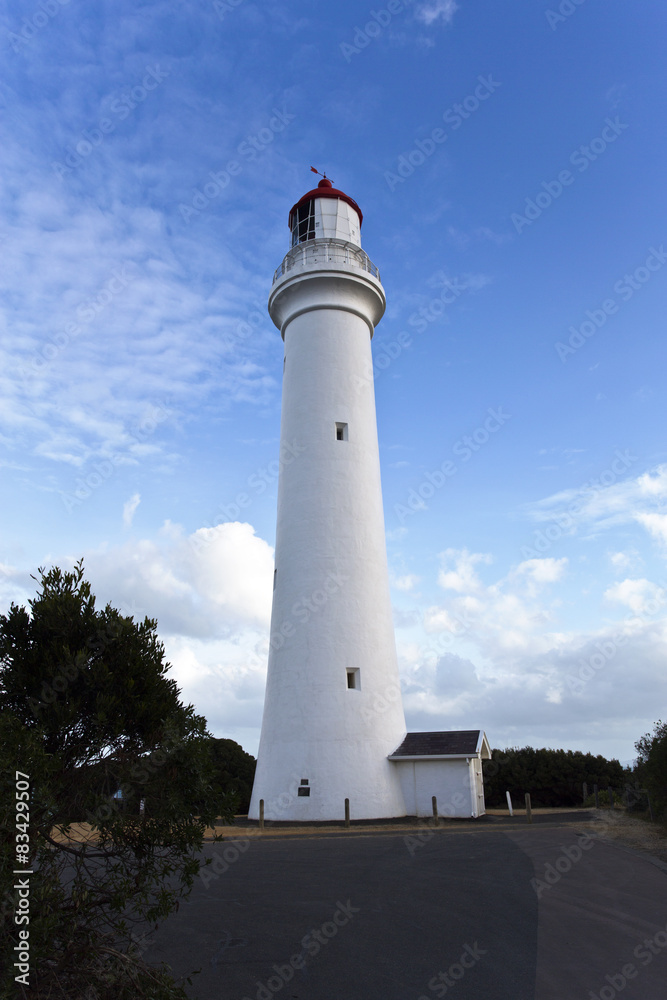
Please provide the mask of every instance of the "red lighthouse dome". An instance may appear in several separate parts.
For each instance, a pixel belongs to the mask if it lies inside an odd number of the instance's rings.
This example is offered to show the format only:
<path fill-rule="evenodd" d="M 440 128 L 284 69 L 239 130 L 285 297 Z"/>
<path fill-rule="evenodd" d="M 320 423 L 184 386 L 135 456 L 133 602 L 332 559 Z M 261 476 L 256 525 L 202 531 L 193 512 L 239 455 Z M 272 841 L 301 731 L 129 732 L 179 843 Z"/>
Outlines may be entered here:
<path fill-rule="evenodd" d="M 293 205 L 289 214 L 289 227 L 292 234 L 292 245 L 316 238 L 334 238 L 343 239 L 360 245 L 360 230 L 363 217 L 361 210 L 356 202 L 341 190 L 334 188 L 329 178 L 323 178 L 315 189 L 308 192 Z"/>

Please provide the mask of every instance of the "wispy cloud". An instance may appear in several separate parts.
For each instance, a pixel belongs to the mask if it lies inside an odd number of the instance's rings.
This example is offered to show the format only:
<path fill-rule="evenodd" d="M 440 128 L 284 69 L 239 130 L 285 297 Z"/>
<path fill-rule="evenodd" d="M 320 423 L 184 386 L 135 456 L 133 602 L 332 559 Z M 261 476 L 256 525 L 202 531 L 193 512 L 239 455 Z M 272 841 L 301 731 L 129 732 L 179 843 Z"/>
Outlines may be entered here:
<path fill-rule="evenodd" d="M 135 493 L 131 498 L 127 500 L 123 506 L 123 523 L 124 527 L 129 528 L 132 524 L 133 518 L 141 500 L 141 496 L 139 493 Z"/>
<path fill-rule="evenodd" d="M 434 0 L 419 6 L 416 11 L 416 18 L 424 24 L 430 25 L 438 20 L 445 24 L 450 24 L 458 7 L 454 0 Z"/>
<path fill-rule="evenodd" d="M 667 518 L 657 510 L 667 502 L 667 464 L 662 464 L 633 478 L 624 478 L 628 468 L 638 459 L 626 451 L 622 460 L 617 459 L 599 475 L 577 487 L 563 490 L 525 506 L 523 511 L 535 522 L 562 521 L 564 531 L 574 532 L 580 528 L 591 533 L 633 522 L 641 524 L 656 538 L 667 541 Z"/>

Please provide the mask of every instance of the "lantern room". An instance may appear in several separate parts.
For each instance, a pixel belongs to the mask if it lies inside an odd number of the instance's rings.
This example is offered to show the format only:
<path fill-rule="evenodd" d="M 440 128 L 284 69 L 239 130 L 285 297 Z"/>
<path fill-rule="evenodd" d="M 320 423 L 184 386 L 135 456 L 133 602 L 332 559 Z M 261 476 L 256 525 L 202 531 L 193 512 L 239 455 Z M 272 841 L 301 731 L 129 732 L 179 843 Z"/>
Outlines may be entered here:
<path fill-rule="evenodd" d="M 341 191 L 334 188 L 330 180 L 324 177 L 316 188 L 304 195 L 292 208 L 289 215 L 289 225 L 292 236 L 291 243 L 292 247 L 313 239 L 336 239 L 346 241 L 361 247 L 360 230 L 363 217 L 360 209 L 356 202 Z"/>

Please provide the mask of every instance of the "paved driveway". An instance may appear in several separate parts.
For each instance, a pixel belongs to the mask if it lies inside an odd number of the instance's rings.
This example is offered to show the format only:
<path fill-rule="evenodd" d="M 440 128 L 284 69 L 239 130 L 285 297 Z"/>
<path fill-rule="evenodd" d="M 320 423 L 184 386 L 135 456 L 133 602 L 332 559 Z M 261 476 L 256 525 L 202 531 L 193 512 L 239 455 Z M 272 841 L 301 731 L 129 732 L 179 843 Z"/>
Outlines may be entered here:
<path fill-rule="evenodd" d="M 589 838 L 575 826 L 544 823 L 530 827 L 488 821 L 434 831 L 425 826 L 411 834 L 323 834 L 313 837 L 266 839 L 250 838 L 206 846 L 205 853 L 215 860 L 186 902 L 151 938 L 145 957 L 152 962 L 168 961 L 179 976 L 199 967 L 202 973 L 194 977 L 193 994 L 203 1000 L 424 1000 L 448 996 L 457 1000 L 614 1000 L 667 1000 L 667 873 L 636 854 Z"/>

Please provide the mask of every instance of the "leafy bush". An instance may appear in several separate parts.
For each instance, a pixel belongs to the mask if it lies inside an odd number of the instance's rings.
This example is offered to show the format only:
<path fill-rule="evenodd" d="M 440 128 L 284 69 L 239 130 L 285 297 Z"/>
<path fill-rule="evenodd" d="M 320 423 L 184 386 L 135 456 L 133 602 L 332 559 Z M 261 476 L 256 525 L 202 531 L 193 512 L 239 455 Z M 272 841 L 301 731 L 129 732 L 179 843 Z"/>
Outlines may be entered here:
<path fill-rule="evenodd" d="M 655 724 L 653 733 L 647 733 L 637 741 L 635 745 L 638 755 L 634 775 L 640 786 L 647 789 L 650 796 L 653 813 L 656 818 L 667 819 L 667 724 L 659 721 Z"/>
<path fill-rule="evenodd" d="M 160 1000 L 185 997 L 166 969 L 154 970 L 144 963 L 136 941 L 140 931 L 167 917 L 190 889 L 199 870 L 204 831 L 218 816 L 230 822 L 237 802 L 218 788 L 205 719 L 181 702 L 152 619 L 138 623 L 109 606 L 98 612 L 80 562 L 72 572 L 40 571 L 40 589 L 29 610 L 15 605 L 0 620 L 0 742 L 2 826 L 0 860 L 4 885 L 13 886 L 20 850 L 16 832 L 17 772 L 28 775 L 29 797 L 21 796 L 21 811 L 30 874 L 29 989 L 19 982 L 19 996 L 104 1000 L 145 996 Z M 0 941 L 2 995 L 16 996 L 15 949 L 20 928 L 13 918 L 18 897 L 10 890 L 3 899 Z"/>
<path fill-rule="evenodd" d="M 552 807 L 581 806 L 585 781 L 590 791 L 596 783 L 600 790 L 610 787 L 619 790 L 627 777 L 620 763 L 587 753 L 554 749 L 525 747 L 492 750 L 492 760 L 483 762 L 486 805 L 490 807 L 505 806 L 506 800 L 505 791 L 509 790 L 514 804 L 523 803 L 525 793 L 530 792 L 533 806 Z"/>

